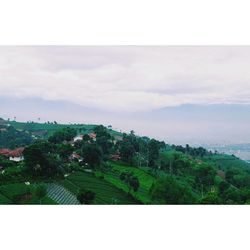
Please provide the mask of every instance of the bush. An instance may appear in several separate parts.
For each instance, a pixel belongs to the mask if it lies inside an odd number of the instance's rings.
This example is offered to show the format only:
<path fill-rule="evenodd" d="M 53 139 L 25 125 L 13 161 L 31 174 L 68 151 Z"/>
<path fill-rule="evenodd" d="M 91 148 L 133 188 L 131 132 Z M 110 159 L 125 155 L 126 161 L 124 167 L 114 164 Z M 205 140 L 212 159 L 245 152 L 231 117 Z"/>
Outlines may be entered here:
<path fill-rule="evenodd" d="M 95 198 L 95 193 L 89 190 L 81 189 L 78 195 L 77 194 L 77 198 L 81 204 L 91 204 Z"/>

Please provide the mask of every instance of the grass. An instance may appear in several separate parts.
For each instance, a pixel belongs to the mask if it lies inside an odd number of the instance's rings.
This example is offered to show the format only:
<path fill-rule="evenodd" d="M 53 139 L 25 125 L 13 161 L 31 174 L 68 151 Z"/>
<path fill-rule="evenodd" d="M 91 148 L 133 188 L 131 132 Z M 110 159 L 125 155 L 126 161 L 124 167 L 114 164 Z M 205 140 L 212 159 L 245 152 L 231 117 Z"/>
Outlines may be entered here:
<path fill-rule="evenodd" d="M 105 180 L 95 177 L 95 175 L 91 173 L 79 172 L 75 172 L 69 176 L 64 180 L 59 183 L 74 194 L 77 195 L 80 189 L 83 188 L 87 190 L 93 191 L 96 195 L 94 202 L 94 204 L 137 204 L 138 202 L 125 192 L 116 187 Z"/>
<path fill-rule="evenodd" d="M 223 170 L 227 170 L 234 167 L 236 168 L 243 169 L 250 169 L 250 164 L 246 162 L 243 160 L 237 158 L 233 156 L 224 154 L 225 155 L 221 154 L 219 155 L 215 155 L 208 157 L 204 157 L 205 161 L 217 164 Z"/>
<path fill-rule="evenodd" d="M 49 123 L 51 124 L 39 123 L 36 122 L 32 123 L 20 122 L 12 121 L 7 122 L 16 129 L 19 130 L 27 130 L 32 132 L 37 131 L 46 131 L 48 132 L 47 136 L 48 136 L 52 135 L 55 131 L 68 127 L 76 129 L 84 129 L 85 134 L 86 133 L 91 133 L 96 126 L 97 125 L 91 124 L 59 124 Z M 123 135 L 119 132 L 114 130 L 110 130 L 110 133 L 113 135 Z"/>
<path fill-rule="evenodd" d="M 56 205 L 57 203 L 53 200 L 46 196 L 46 198 L 45 196 L 42 200 L 41 198 L 41 205 Z M 34 205 L 40 204 L 40 200 L 37 200 L 39 199 L 35 196 L 33 196 L 32 199 L 25 203 L 25 204 Z"/>
<path fill-rule="evenodd" d="M 28 186 L 23 183 L 11 183 L 13 184 L 8 184 L 0 186 L 0 204 L 40 204 L 40 200 L 36 197 L 35 192 L 35 188 L 32 184 Z M 47 197 L 45 197 L 41 200 L 41 204 L 55 204 L 57 203 Z M 28 189 L 31 193 L 30 197 L 27 197 L 21 200 L 19 200 L 20 197 L 25 196 L 26 193 L 27 195 Z"/>
<path fill-rule="evenodd" d="M 36 131 L 46 131 L 48 132 L 48 136 L 52 135 L 55 131 L 68 127 L 78 129 L 85 129 L 85 131 L 89 132 L 93 130 L 96 125 L 88 124 L 57 124 L 49 123 L 51 124 L 39 123 L 31 123 L 21 122 L 11 121 L 8 123 L 16 129 L 21 130 L 25 130 L 33 132 Z"/>
<path fill-rule="evenodd" d="M 4 195 L 0 194 L 0 204 L 12 204 L 12 201 L 6 197 Z"/>
<path fill-rule="evenodd" d="M 112 170 L 113 171 L 104 173 L 104 177 L 107 181 L 126 192 L 130 191 L 129 190 L 128 186 L 120 179 L 120 174 L 123 172 L 132 172 L 134 176 L 136 176 L 140 182 L 140 186 L 137 192 L 131 191 L 131 193 L 134 197 L 140 201 L 145 204 L 149 204 L 151 201 L 149 194 L 149 191 L 151 187 L 155 180 L 155 177 L 154 177 L 142 169 L 135 167 L 116 162 L 109 162 Z"/>

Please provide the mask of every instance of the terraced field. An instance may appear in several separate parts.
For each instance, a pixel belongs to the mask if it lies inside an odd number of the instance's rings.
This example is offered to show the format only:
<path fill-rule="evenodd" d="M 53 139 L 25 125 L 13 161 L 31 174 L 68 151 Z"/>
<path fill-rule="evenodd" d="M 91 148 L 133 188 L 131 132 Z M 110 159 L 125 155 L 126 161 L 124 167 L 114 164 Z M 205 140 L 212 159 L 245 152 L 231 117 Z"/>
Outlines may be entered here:
<path fill-rule="evenodd" d="M 16 196 L 22 195 L 26 193 L 28 188 L 24 183 L 15 183 L 13 184 L 9 184 L 0 186 L 0 194 L 5 197 L 9 200 L 13 201 L 14 200 Z"/>
<path fill-rule="evenodd" d="M 132 191 L 132 195 L 143 203 L 146 204 L 150 203 L 149 191 L 151 187 L 155 180 L 153 176 L 149 174 L 145 171 L 141 169 L 132 166 L 124 165 L 120 163 L 112 162 L 110 162 L 111 168 L 112 166 L 112 171 L 110 171 L 104 174 L 105 180 L 106 180 L 117 187 L 125 191 L 126 192 L 128 192 L 128 188 L 126 184 L 120 179 L 120 174 L 123 172 L 132 172 L 134 176 L 135 176 L 139 179 L 140 185 L 140 186 L 137 192 Z"/>
<path fill-rule="evenodd" d="M 0 195 L 0 204 L 12 204 L 12 201 L 8 199 L 8 198 L 1 194 Z"/>
<path fill-rule="evenodd" d="M 61 182 L 61 186 L 62 185 L 76 195 L 79 191 L 82 188 L 93 191 L 96 195 L 94 202 L 94 204 L 138 204 L 138 201 L 134 200 L 132 196 L 121 190 L 116 187 L 108 182 L 102 179 L 96 177 L 92 174 L 90 173 L 80 172 L 76 172 L 67 177 L 66 179 Z"/>
<path fill-rule="evenodd" d="M 56 203 L 64 205 L 76 205 L 80 204 L 75 195 L 62 186 L 57 184 L 51 183 L 52 184 L 47 184 L 47 190 L 48 192 L 47 196 L 51 199 L 55 201 Z"/>
<path fill-rule="evenodd" d="M 0 186 L 0 204 L 46 204 L 44 205 L 51 204 L 57 204 L 57 203 L 48 197 L 44 197 L 40 202 L 39 198 L 35 195 L 35 189 L 36 185 L 32 185 L 28 186 L 26 185 L 22 182 L 23 183 L 15 183 L 3 185 Z M 27 198 L 20 199 L 21 196 L 25 196 L 29 190 L 31 193 L 30 197 L 25 197 Z"/>

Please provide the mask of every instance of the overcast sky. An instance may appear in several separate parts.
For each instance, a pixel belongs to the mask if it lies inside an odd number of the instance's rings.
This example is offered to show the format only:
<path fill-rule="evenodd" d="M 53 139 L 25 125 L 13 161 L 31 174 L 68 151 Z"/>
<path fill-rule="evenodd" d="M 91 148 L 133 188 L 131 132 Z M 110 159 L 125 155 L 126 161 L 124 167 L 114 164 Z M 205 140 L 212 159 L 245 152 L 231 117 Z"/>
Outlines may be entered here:
<path fill-rule="evenodd" d="M 250 47 L 147 47 L 141 46 L 79 47 L 58 46 L 40 47 L 2 47 L 0 49 L 0 95 L 16 97 L 38 97 L 47 100 L 59 100 L 68 101 L 88 107 L 111 111 L 126 111 L 130 112 L 145 111 L 183 104 L 239 103 L 244 104 L 250 104 Z"/>

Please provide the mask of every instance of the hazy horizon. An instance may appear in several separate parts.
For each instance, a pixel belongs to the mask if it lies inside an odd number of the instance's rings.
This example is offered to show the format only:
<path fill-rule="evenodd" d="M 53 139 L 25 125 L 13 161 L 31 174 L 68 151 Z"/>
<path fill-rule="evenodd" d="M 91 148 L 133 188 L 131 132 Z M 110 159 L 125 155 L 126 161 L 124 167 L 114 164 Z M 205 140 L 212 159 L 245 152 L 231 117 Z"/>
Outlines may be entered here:
<path fill-rule="evenodd" d="M 0 46 L 0 117 L 9 118 L 25 121 L 30 120 L 39 121 L 55 120 L 68 123 L 91 123 L 111 125 L 119 130 L 128 131 L 133 129 L 140 135 L 146 135 L 174 143 L 191 143 L 195 144 L 214 143 L 245 143 L 250 142 L 250 133 L 248 129 L 250 108 L 250 74 L 249 70 L 250 60 L 250 47 L 181 46 L 54 46 Z"/>

